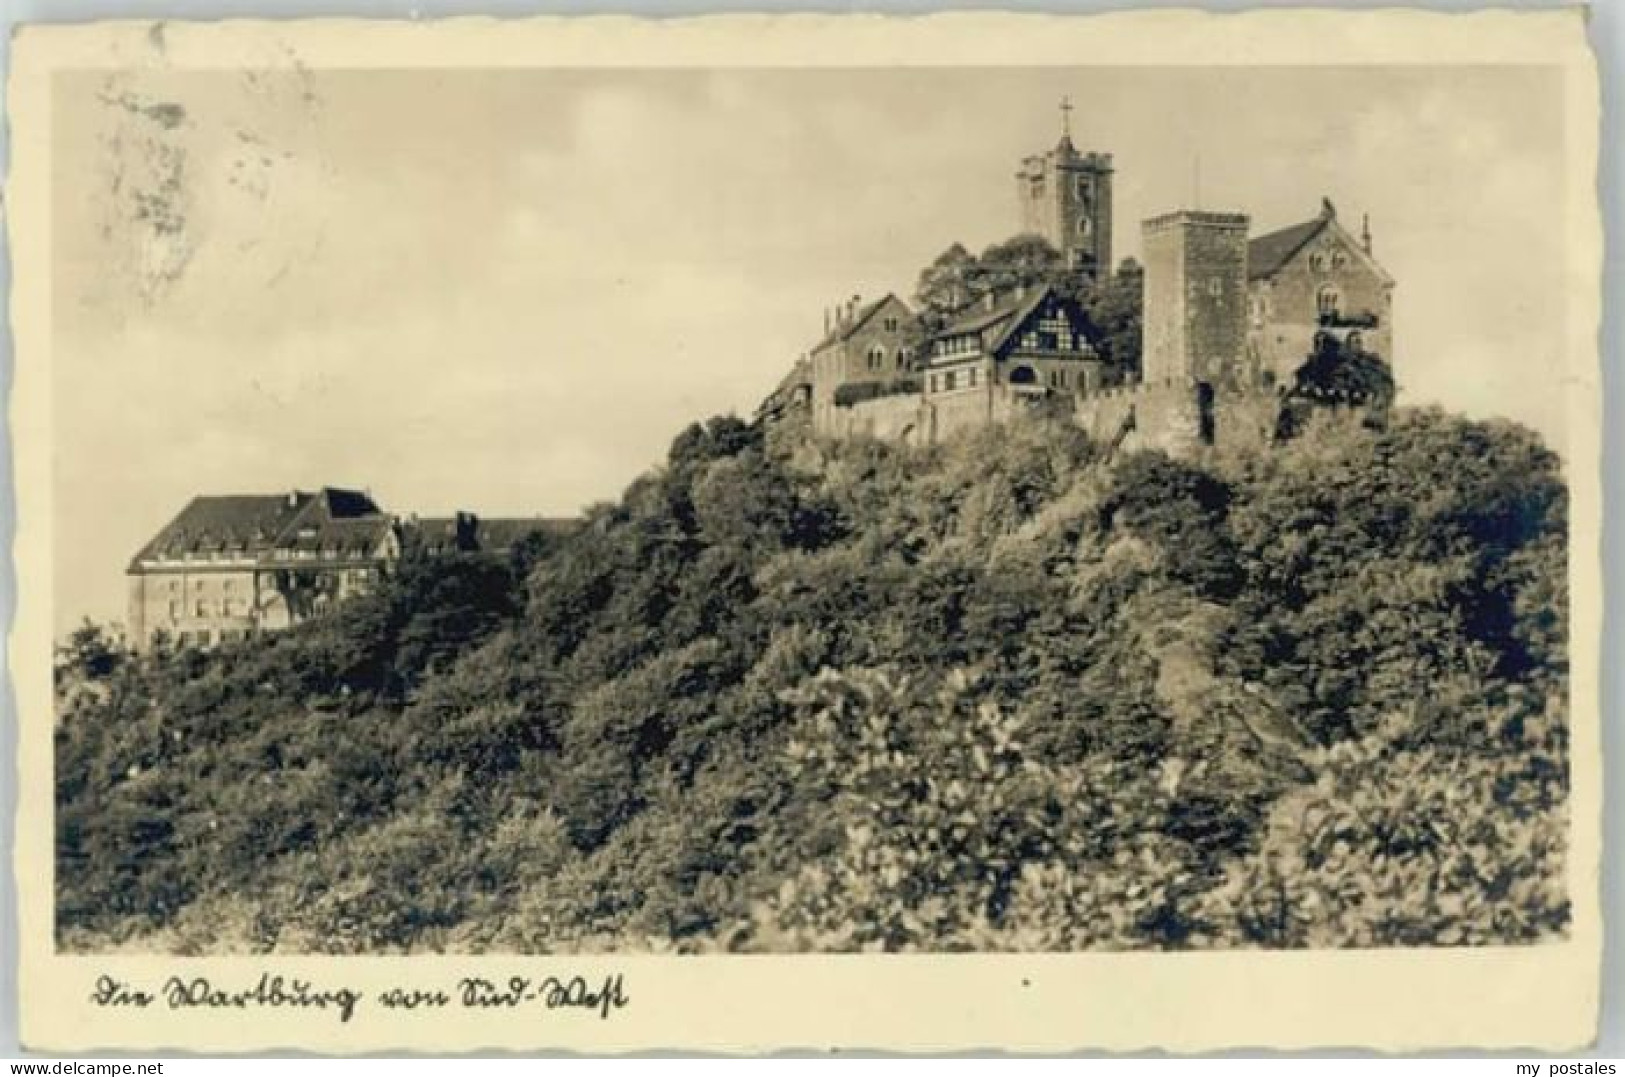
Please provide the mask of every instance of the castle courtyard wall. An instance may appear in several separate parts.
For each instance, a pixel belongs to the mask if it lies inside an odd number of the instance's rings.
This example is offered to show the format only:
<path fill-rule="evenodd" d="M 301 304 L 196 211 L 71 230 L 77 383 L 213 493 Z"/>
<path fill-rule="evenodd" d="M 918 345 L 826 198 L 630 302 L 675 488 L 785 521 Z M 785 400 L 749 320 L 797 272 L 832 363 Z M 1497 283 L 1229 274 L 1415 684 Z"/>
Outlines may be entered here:
<path fill-rule="evenodd" d="M 831 435 L 840 438 L 869 438 L 913 445 L 939 444 L 987 426 L 1047 414 L 1067 415 L 1096 442 L 1126 451 L 1159 450 L 1177 457 L 1189 457 L 1208 447 L 1237 451 L 1259 451 L 1274 443 L 1284 400 L 1278 390 L 1263 387 L 1217 391 L 1204 408 L 1202 387 L 1189 383 L 1181 385 L 1147 384 L 1113 388 L 1090 394 L 1019 394 L 1000 387 L 923 398 L 916 394 L 901 394 L 837 408 Z"/>

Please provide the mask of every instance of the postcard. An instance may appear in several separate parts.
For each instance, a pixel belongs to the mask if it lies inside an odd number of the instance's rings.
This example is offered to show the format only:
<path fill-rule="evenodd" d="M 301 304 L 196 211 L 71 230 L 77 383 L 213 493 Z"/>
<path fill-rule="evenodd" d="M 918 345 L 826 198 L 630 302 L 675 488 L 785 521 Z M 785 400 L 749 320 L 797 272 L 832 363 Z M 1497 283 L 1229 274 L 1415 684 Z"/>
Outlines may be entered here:
<path fill-rule="evenodd" d="M 21 1023 L 31 1050 L 1112 1051 L 1281 1047 L 1564 1049 L 1593 1039 L 1599 995 L 1600 270 L 1597 73 L 1575 11 L 855 15 L 38 25 L 19 33 L 10 88 L 18 619 L 8 654 L 20 713 Z"/>

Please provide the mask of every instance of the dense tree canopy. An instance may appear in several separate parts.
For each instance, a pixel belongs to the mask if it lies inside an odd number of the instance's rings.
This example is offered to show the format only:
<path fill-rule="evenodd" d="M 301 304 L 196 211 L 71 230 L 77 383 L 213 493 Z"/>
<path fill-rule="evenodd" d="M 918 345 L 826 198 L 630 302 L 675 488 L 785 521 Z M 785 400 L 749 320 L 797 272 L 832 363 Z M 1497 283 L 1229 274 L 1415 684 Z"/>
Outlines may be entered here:
<path fill-rule="evenodd" d="M 1510 943 L 1549 938 L 1566 930 L 1566 496 L 1558 459 L 1521 427 L 1400 411 L 1384 431 L 1315 425 L 1275 453 L 1230 461 L 1176 461 L 1152 452 L 1109 457 L 1074 428 L 1034 420 L 921 451 L 868 442 L 772 444 L 737 419 L 697 424 L 678 437 L 666 462 L 529 565 L 476 559 L 408 563 L 378 595 L 342 606 L 327 620 L 231 646 L 104 663 L 88 636 L 71 648 L 65 687 L 96 677 L 58 726 L 58 926 L 65 946 L 91 949 L 129 939 L 186 950 L 954 949 Z"/>
<path fill-rule="evenodd" d="M 1112 275 L 1099 283 L 1082 287 L 1080 296 L 1091 319 L 1102 332 L 1107 357 L 1138 375 L 1141 367 L 1143 320 L 1142 315 L 1144 275 L 1143 268 L 1136 260 L 1129 258 L 1123 261 Z"/>

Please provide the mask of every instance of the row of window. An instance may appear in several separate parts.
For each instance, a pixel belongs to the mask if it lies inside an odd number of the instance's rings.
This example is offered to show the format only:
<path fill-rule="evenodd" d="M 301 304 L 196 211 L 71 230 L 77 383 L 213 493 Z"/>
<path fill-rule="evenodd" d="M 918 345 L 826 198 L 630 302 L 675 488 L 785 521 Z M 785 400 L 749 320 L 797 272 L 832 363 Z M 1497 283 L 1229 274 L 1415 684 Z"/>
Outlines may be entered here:
<path fill-rule="evenodd" d="M 950 371 L 939 374 L 931 374 L 929 380 L 931 392 L 951 391 L 961 388 L 975 388 L 978 383 L 978 370 L 973 368 L 962 371 Z"/>
<path fill-rule="evenodd" d="M 975 367 L 959 371 L 949 371 L 930 375 L 928 380 L 930 392 L 952 391 L 961 388 L 976 388 L 979 372 Z M 1063 369 L 1051 369 L 1046 373 L 1045 380 L 1049 387 L 1059 389 L 1083 388 L 1085 384 L 1083 372 L 1079 372 L 1075 378 L 1073 372 Z M 1021 366 L 1012 371 L 1010 379 L 1013 384 L 1036 384 L 1036 377 L 1031 367 Z"/>
<path fill-rule="evenodd" d="M 193 579 L 193 587 L 197 590 L 202 590 L 208 581 L 208 577 L 199 577 Z M 179 591 L 181 586 L 181 581 L 177 579 L 171 579 L 168 583 L 168 590 L 173 593 Z M 234 590 L 234 580 L 226 579 L 221 582 L 221 589 L 226 592 Z"/>
<path fill-rule="evenodd" d="M 181 631 L 176 634 L 177 643 L 183 647 L 193 646 L 204 647 L 214 643 L 223 643 L 246 638 L 250 634 L 248 629 L 221 629 L 213 632 L 205 630 Z"/>
<path fill-rule="evenodd" d="M 1086 208 L 1093 202 L 1093 190 L 1092 181 L 1087 177 L 1079 177 L 1076 184 L 1077 196 Z M 1032 177 L 1029 181 L 1029 195 L 1034 199 L 1042 199 L 1046 192 L 1046 185 L 1043 177 Z"/>
<path fill-rule="evenodd" d="M 1342 298 L 1340 290 L 1335 285 L 1324 285 L 1316 292 L 1316 313 L 1322 317 L 1337 317 L 1341 314 Z M 1264 295 L 1254 295 L 1251 305 L 1252 322 L 1255 327 L 1262 327 L 1269 312 L 1269 305 Z"/>
<path fill-rule="evenodd" d="M 1065 333 L 1043 330 L 1025 332 L 1021 342 L 1023 349 L 1035 351 L 1073 351 L 1086 352 L 1092 350 L 1085 337 L 1080 334 Z"/>
<path fill-rule="evenodd" d="M 199 618 L 205 618 L 217 615 L 223 617 L 246 616 L 249 612 L 249 602 L 225 598 L 216 604 L 200 598 L 191 604 L 192 616 Z M 183 603 L 173 599 L 168 602 L 168 616 L 171 621 L 179 620 L 182 615 Z"/>
<path fill-rule="evenodd" d="M 377 570 L 370 567 L 337 570 L 336 576 L 345 583 L 358 585 L 367 583 L 375 578 Z M 219 581 L 219 590 L 227 594 L 233 593 L 237 581 L 228 578 Z M 194 590 L 202 592 L 210 581 L 210 577 L 193 577 L 192 585 Z M 182 586 L 180 580 L 172 578 L 168 582 L 168 590 L 172 596 L 178 594 Z"/>
<path fill-rule="evenodd" d="M 1349 354 L 1360 354 L 1364 352 L 1363 336 L 1359 331 L 1347 333 L 1340 344 L 1335 334 L 1320 332 L 1315 335 L 1313 345 L 1315 352 L 1321 352 L 1331 350 L 1341 350 Z"/>
<path fill-rule="evenodd" d="M 245 547 L 234 550 L 186 550 L 176 554 L 166 554 L 164 559 L 169 560 L 208 562 L 226 562 L 242 560 L 251 557 Z"/>
<path fill-rule="evenodd" d="M 1319 252 L 1311 254 L 1309 261 L 1310 267 L 1314 272 L 1321 273 L 1331 270 L 1340 270 L 1346 268 L 1349 262 L 1349 258 L 1346 252 L 1340 250 L 1330 254 Z"/>
<path fill-rule="evenodd" d="M 876 371 L 884 369 L 887 364 L 887 350 L 877 344 L 870 349 L 866 357 L 866 366 L 869 371 Z M 903 370 L 907 364 L 907 350 L 903 348 L 897 348 L 892 364 L 896 370 Z"/>

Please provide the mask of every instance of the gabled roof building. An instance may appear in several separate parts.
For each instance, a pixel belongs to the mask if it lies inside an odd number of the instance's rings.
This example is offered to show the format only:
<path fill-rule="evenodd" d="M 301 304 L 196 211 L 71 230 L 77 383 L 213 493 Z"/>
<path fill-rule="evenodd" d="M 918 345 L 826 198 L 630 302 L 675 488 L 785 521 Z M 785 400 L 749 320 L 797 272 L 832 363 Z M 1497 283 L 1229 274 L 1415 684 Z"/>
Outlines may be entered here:
<path fill-rule="evenodd" d="M 1089 392 L 1120 381 L 1118 374 L 1103 358 L 1099 332 L 1076 301 L 1045 285 L 991 295 L 956 314 L 932 339 L 925 368 L 924 394 L 927 401 L 941 401 L 974 391 L 987 395 L 1003 388 L 1017 394 Z"/>
<path fill-rule="evenodd" d="M 1248 247 L 1248 356 L 1263 379 L 1271 385 L 1284 384 L 1311 354 L 1324 354 L 1328 349 L 1350 355 L 1378 357 L 1391 365 L 1393 340 L 1392 315 L 1393 279 L 1375 259 L 1369 220 L 1363 219 L 1358 237 L 1343 227 L 1330 200 L 1325 198 L 1316 218 L 1252 239 Z"/>
<path fill-rule="evenodd" d="M 879 394 L 899 385 L 917 389 L 910 381 L 914 359 L 909 344 L 915 318 L 913 311 L 894 294 L 866 303 L 857 296 L 825 314 L 825 336 L 806 356 L 808 394 L 815 429 L 829 433 L 844 390 L 851 393 L 850 387 L 865 386 L 864 392 Z"/>
<path fill-rule="evenodd" d="M 137 553 L 128 566 L 128 639 L 136 649 L 148 649 L 161 632 L 183 645 L 205 646 L 245 636 L 256 630 L 277 629 L 321 614 L 331 605 L 370 588 L 401 551 L 396 523 L 363 492 L 325 488 L 315 492 L 196 497 Z"/>

